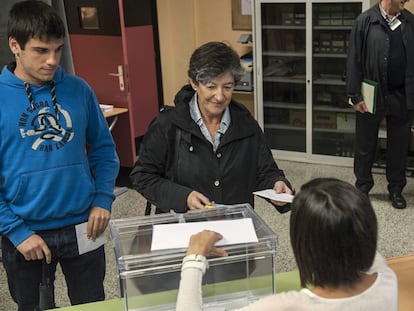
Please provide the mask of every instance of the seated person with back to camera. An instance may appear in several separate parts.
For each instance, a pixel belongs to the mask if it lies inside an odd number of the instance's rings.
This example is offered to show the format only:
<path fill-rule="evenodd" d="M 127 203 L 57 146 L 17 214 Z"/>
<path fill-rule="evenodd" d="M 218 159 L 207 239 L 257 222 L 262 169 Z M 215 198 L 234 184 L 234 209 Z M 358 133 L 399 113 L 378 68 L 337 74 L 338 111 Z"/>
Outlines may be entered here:
<path fill-rule="evenodd" d="M 302 290 L 283 292 L 263 298 L 239 310 L 263 311 L 286 310 L 359 310 L 398 311 L 398 295 L 396 274 L 387 266 L 385 259 L 376 251 L 377 243 L 377 222 L 375 213 L 369 200 L 364 194 L 348 183 L 332 178 L 319 178 L 306 183 L 293 200 L 290 221 L 290 233 L 291 243 L 299 272 Z M 227 256 L 225 249 L 214 247 L 215 242 L 222 238 L 220 233 L 205 230 L 191 237 L 186 255 L 183 260 L 180 285 L 177 301 L 177 311 L 202 310 L 202 293 L 201 282 L 208 265 L 206 260 L 193 260 L 191 254 L 202 258 L 208 255 Z"/>

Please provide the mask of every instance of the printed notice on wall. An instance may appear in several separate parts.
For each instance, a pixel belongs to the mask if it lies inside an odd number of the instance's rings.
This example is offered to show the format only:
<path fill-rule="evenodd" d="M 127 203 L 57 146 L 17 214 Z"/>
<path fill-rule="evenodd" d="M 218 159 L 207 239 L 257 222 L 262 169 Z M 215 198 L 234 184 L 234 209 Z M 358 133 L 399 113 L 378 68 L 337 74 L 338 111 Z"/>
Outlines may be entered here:
<path fill-rule="evenodd" d="M 252 0 L 241 0 L 241 11 L 242 15 L 252 15 Z"/>

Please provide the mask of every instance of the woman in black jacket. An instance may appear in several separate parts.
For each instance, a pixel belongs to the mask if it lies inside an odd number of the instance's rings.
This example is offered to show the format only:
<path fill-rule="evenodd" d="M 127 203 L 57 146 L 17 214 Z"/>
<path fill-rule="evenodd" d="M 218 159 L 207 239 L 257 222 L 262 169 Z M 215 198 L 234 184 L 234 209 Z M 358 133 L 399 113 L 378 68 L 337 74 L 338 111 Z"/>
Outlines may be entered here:
<path fill-rule="evenodd" d="M 272 153 L 266 144 L 264 134 L 255 120 L 244 106 L 232 100 L 232 94 L 235 86 L 244 73 L 237 53 L 226 44 L 218 42 L 209 42 L 196 49 L 191 57 L 188 72 L 190 84 L 184 86 L 175 97 L 175 107 L 164 107 L 151 124 L 142 142 L 137 162 L 130 175 L 133 186 L 139 192 L 151 203 L 157 207 L 157 212 L 167 212 L 172 209 L 176 212 L 185 212 L 189 210 L 202 209 L 215 203 L 228 204 L 249 203 L 253 206 L 254 198 L 252 192 L 265 189 L 273 189 L 278 193 L 292 194 L 292 187 L 273 159 Z"/>

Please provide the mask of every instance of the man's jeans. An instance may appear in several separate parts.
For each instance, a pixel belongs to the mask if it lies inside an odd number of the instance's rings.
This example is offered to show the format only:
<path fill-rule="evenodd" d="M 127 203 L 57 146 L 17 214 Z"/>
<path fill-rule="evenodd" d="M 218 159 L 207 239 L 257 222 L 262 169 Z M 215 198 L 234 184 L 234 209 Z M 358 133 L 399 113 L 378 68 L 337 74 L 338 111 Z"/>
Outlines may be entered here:
<path fill-rule="evenodd" d="M 55 274 L 57 263 L 60 263 L 62 271 L 65 276 L 69 297 L 72 304 L 78 304 L 96 301 L 100 301 L 105 299 L 103 284 L 105 273 L 105 258 L 104 245 L 95 250 L 81 255 L 79 255 L 75 229 L 73 225 L 62 229 L 42 231 L 37 232 L 45 241 L 52 253 L 52 263 L 49 265 L 51 282 L 53 285 L 55 278 Z M 39 285 L 41 281 L 42 271 L 42 260 L 30 261 L 26 261 L 21 253 L 17 251 L 9 239 L 2 236 L 2 248 L 3 264 L 8 276 L 8 280 L 9 290 L 13 299 L 18 305 L 18 311 L 32 311 L 37 309 L 39 302 Z"/>

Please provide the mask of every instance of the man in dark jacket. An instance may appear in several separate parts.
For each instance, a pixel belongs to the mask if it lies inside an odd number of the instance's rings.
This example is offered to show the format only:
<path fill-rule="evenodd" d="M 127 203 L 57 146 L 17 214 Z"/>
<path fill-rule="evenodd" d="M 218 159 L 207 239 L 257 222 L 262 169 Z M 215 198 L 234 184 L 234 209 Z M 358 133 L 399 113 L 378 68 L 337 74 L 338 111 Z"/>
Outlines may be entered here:
<path fill-rule="evenodd" d="M 167 109 L 160 113 L 150 126 L 143 140 L 137 162 L 131 174 L 131 179 L 135 189 L 141 193 L 147 200 L 156 206 L 158 212 L 167 212 L 171 210 L 178 212 L 185 212 L 189 209 L 201 209 L 213 202 L 225 204 L 249 203 L 253 206 L 254 197 L 252 191 L 274 188 L 276 192 L 292 194 L 291 185 L 277 166 L 260 127 L 245 107 L 232 100 L 231 96 L 235 85 L 240 79 L 242 72 L 238 55 L 227 45 L 217 42 L 210 42 L 197 49 L 190 60 L 189 76 L 191 84 L 184 86 L 175 97 L 175 108 Z"/>
<path fill-rule="evenodd" d="M 380 2 L 361 14 L 354 23 L 350 38 L 347 66 L 347 92 L 356 112 L 356 129 L 354 171 L 356 178 L 356 187 L 368 195 L 374 183 L 371 171 L 375 157 L 380 123 L 385 117 L 387 126 L 386 174 L 388 184 L 389 198 L 393 207 L 401 209 L 406 207 L 406 201 L 401 192 L 406 184 L 405 169 L 413 115 L 414 103 L 414 16 L 404 8 L 405 0 L 381 0 Z M 377 85 L 376 96 L 376 110 L 372 113 L 368 112 L 368 108 L 361 92 L 361 84 L 365 79 L 371 80 Z"/>

